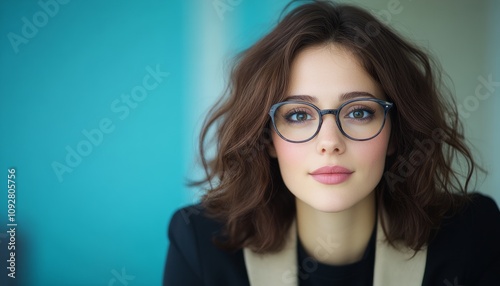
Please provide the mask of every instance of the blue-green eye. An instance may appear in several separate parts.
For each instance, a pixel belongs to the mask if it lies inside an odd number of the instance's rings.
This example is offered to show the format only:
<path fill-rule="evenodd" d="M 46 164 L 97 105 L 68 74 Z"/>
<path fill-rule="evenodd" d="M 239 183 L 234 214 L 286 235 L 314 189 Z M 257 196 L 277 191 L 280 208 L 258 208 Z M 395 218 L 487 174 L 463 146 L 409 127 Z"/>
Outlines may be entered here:
<path fill-rule="evenodd" d="M 301 111 L 295 111 L 297 112 L 292 112 L 288 114 L 287 114 L 286 118 L 288 121 L 295 122 L 302 122 L 313 119 L 312 118 L 312 116 L 305 112 Z"/>
<path fill-rule="evenodd" d="M 349 119 L 350 118 L 357 119 L 364 119 L 369 117 L 374 113 L 372 112 L 367 110 L 361 109 L 357 109 L 352 111 L 348 114 Z"/>

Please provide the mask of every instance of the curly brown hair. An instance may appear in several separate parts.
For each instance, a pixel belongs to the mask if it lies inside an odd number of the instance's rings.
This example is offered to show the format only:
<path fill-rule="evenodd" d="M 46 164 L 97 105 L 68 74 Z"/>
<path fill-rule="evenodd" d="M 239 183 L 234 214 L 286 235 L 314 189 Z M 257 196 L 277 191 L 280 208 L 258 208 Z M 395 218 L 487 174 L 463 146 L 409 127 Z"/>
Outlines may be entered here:
<path fill-rule="evenodd" d="M 386 96 L 395 106 L 390 113 L 392 125 L 390 140 L 395 152 L 387 158 L 384 177 L 375 189 L 379 211 L 387 215 L 381 216 L 384 233 L 391 244 L 400 239 L 409 247 L 417 251 L 427 243 L 447 212 L 456 209 L 468 199 L 467 192 L 476 164 L 465 142 L 455 103 L 442 84 L 439 74 L 433 73 L 438 67 L 426 53 L 400 36 L 369 13 L 357 7 L 325 1 L 313 1 L 298 6 L 287 14 L 273 30 L 240 55 L 231 72 L 230 82 L 223 97 L 210 111 L 200 135 L 200 154 L 206 177 L 193 184 L 209 186 L 201 201 L 208 213 L 225 223 L 225 236 L 221 244 L 230 249 L 249 247 L 260 253 L 277 251 L 282 247 L 285 235 L 295 216 L 295 197 L 288 191 L 281 177 L 277 161 L 268 154 L 267 147 L 272 144 L 269 112 L 270 106 L 285 99 L 289 81 L 291 65 L 296 55 L 306 47 L 331 43 L 349 50 L 356 56 L 373 79 L 379 83 Z M 207 142 L 214 130 L 217 149 L 213 158 L 208 158 Z M 457 157 L 464 166 L 457 171 L 452 166 Z"/>

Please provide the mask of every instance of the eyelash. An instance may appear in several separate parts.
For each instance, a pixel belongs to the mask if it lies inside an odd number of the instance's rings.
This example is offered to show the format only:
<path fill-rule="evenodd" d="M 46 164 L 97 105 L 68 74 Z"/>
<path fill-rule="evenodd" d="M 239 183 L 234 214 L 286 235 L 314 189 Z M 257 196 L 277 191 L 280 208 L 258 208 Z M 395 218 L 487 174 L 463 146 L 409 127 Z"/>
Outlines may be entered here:
<path fill-rule="evenodd" d="M 364 105 L 360 105 L 356 106 L 352 106 L 348 107 L 348 111 L 344 112 L 345 116 L 344 115 L 345 120 L 348 120 L 362 124 L 369 122 L 373 119 L 374 115 L 377 112 L 374 109 Z M 307 109 L 303 108 L 295 108 L 285 113 L 287 114 L 282 115 L 284 120 L 290 124 L 305 124 L 310 120 L 314 119 L 314 113 Z M 304 120 L 296 120 L 290 119 L 298 114 L 305 114 L 307 118 Z M 363 112 L 363 118 L 354 118 L 352 113 L 357 112 Z"/>
<path fill-rule="evenodd" d="M 304 113 L 308 115 L 309 116 L 314 117 L 306 110 L 294 109 L 292 110 L 291 110 L 285 114 L 283 116 L 286 121 L 292 123 L 301 123 L 301 122 L 293 120 L 290 120 L 290 117 L 298 113 Z"/>
<path fill-rule="evenodd" d="M 367 112 L 370 115 L 368 116 L 360 119 L 356 118 L 354 118 L 346 117 L 352 119 L 359 121 L 363 121 L 370 120 L 375 112 L 376 111 L 365 106 L 353 106 L 355 107 L 351 107 L 349 111 L 345 114 L 348 115 L 349 115 L 357 111 Z"/>

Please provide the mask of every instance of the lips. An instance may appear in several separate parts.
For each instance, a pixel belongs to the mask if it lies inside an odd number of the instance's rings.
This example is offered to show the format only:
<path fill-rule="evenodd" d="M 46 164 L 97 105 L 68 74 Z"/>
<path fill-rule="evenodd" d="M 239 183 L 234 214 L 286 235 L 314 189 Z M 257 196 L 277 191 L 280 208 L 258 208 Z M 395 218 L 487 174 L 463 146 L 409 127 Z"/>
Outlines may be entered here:
<path fill-rule="evenodd" d="M 317 181 L 323 184 L 333 185 L 334 184 L 339 184 L 349 179 L 353 171 L 343 167 L 339 166 L 327 166 L 317 169 L 309 174 Z"/>

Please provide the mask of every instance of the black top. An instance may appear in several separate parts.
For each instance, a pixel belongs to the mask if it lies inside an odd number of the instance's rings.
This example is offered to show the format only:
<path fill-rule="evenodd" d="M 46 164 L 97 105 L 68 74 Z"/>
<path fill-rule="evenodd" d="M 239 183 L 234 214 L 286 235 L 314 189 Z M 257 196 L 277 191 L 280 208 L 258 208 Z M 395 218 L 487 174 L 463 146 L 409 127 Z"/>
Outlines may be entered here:
<path fill-rule="evenodd" d="M 500 211 L 492 199 L 479 194 L 473 196 L 472 202 L 458 214 L 444 220 L 440 229 L 428 245 L 426 265 L 422 285 L 458 286 L 479 285 L 485 286 L 500 285 Z M 170 241 L 164 275 L 164 285 L 175 286 L 193 286 L 197 285 L 216 286 L 232 285 L 239 286 L 249 285 L 242 249 L 232 252 L 223 251 L 214 246 L 212 242 L 212 237 L 220 232 L 223 225 L 219 222 L 207 217 L 201 205 L 193 205 L 177 211 L 173 216 L 169 225 L 168 236 Z M 368 276 L 373 277 L 373 262 L 370 262 L 370 267 Z"/>
<path fill-rule="evenodd" d="M 345 286 L 370 286 L 373 282 L 373 277 L 375 258 L 376 224 L 364 254 L 361 260 L 351 264 L 339 266 L 334 266 L 321 263 L 317 261 L 307 254 L 299 238 L 297 238 L 298 258 L 298 268 L 299 286 L 306 286 L 340 285 Z"/>

